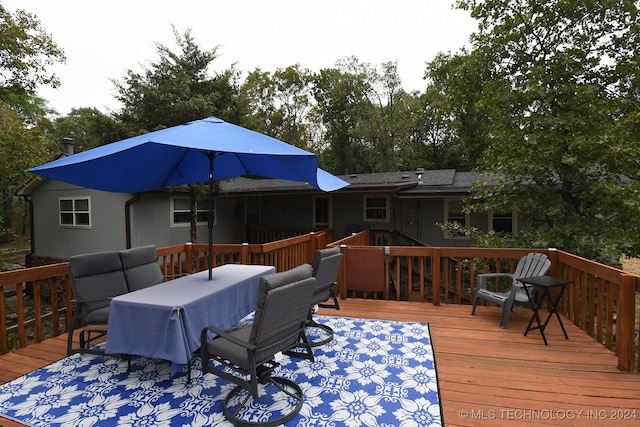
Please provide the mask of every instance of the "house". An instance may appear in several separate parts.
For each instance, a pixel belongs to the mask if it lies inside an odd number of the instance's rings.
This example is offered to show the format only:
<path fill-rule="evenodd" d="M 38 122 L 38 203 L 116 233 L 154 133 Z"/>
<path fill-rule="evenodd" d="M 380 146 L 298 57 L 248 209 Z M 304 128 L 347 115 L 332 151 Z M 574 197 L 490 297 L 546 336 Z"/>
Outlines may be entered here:
<path fill-rule="evenodd" d="M 470 246 L 472 242 L 466 236 L 448 236 L 436 223 L 454 221 L 483 230 L 518 232 L 517 218 L 514 213 L 492 214 L 471 214 L 462 212 L 462 198 L 469 194 L 472 184 L 483 176 L 473 172 L 459 172 L 453 169 L 437 170 L 419 170 L 345 175 L 339 177 L 351 185 L 331 193 L 324 193 L 307 184 L 284 180 L 238 177 L 217 182 L 214 210 L 213 243 L 253 243 L 251 229 L 258 227 L 303 230 L 332 228 L 336 239 L 366 228 L 398 231 L 411 238 L 433 246 Z M 54 180 L 35 177 L 16 192 L 30 205 L 31 234 L 31 255 L 66 259 L 75 254 L 120 249 L 150 244 L 162 247 L 191 241 L 191 200 L 189 187 L 171 187 L 143 193 L 116 193 L 93 190 Z M 207 220 L 209 207 L 208 198 L 197 201 L 197 222 L 195 243 L 208 242 Z M 73 140 L 63 140 L 63 156 L 73 155 Z"/>
<path fill-rule="evenodd" d="M 333 228 L 337 239 L 366 228 L 394 230 L 432 246 L 470 246 L 471 242 L 464 236 L 448 236 L 435 222 L 455 221 L 484 230 L 517 231 L 516 215 L 510 213 L 495 215 L 462 213 L 462 198 L 469 193 L 472 183 L 481 177 L 478 173 L 452 170 L 419 170 L 339 176 L 351 185 L 331 193 L 323 193 L 307 184 L 281 180 L 239 177 L 218 182 L 214 206 L 213 243 L 239 243 L 248 241 L 250 227 L 258 226 L 305 229 Z M 54 180 L 34 178 L 16 193 L 30 204 L 32 231 L 32 254 L 51 257 L 64 258 L 77 254 L 145 245 L 168 246 L 190 241 L 190 198 L 188 188 L 173 188 L 141 193 L 114 193 L 88 189 Z M 207 222 L 208 202 L 206 198 L 198 203 L 197 243 L 208 242 Z"/>

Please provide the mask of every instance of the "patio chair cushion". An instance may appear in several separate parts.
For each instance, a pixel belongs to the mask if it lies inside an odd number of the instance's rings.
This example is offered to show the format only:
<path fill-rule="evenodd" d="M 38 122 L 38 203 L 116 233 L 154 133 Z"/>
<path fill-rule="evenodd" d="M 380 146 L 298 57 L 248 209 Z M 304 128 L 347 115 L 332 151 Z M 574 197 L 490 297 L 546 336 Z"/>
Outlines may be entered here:
<path fill-rule="evenodd" d="M 161 269 L 156 260 L 156 248 L 152 245 L 148 245 L 124 250 L 119 252 L 120 257 L 129 291 L 131 292 L 164 282 L 164 278 Z"/>
<path fill-rule="evenodd" d="M 82 318 L 85 318 L 89 313 L 102 308 L 108 308 L 111 298 L 127 293 L 128 289 L 120 258 L 118 252 L 101 252 L 74 256 L 70 258 L 68 268 L 72 283 L 74 298 L 79 304 Z"/>
<path fill-rule="evenodd" d="M 313 275 L 316 280 L 315 290 L 312 299 L 312 304 L 319 304 L 334 296 L 333 287 L 336 281 L 339 272 L 342 259 L 342 254 L 339 247 L 335 247 L 315 251 L 312 263 Z M 333 305 L 337 306 L 337 302 Z"/>
<path fill-rule="evenodd" d="M 259 361 L 262 354 L 268 354 L 271 350 L 271 345 L 278 344 L 273 341 L 274 337 L 281 336 L 293 333 L 301 326 L 290 319 L 306 318 L 309 310 L 311 295 L 313 291 L 315 280 L 312 276 L 313 271 L 308 263 L 280 273 L 276 273 L 261 277 L 258 292 L 258 297 L 254 320 L 249 337 L 249 342 L 259 344 L 262 351 L 255 355 Z M 272 308 L 268 311 L 264 310 L 268 303 Z M 295 286 L 302 282 L 305 286 Z"/>

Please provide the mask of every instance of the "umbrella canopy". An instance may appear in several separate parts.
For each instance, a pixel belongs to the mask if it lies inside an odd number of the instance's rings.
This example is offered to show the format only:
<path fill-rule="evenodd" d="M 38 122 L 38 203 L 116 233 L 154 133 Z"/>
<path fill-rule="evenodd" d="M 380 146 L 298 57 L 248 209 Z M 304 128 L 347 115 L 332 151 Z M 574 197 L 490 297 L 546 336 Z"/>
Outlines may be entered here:
<path fill-rule="evenodd" d="M 213 181 L 238 176 L 249 175 L 305 182 L 320 190 L 331 191 L 345 187 L 348 183 L 318 168 L 318 159 L 316 155 L 263 134 L 210 117 L 119 141 L 66 157 L 27 170 L 45 177 L 93 189 L 115 192 L 143 192 L 169 186 L 209 182 L 210 198 L 213 194 Z M 211 279 L 212 255 L 212 223 L 210 214 L 209 229 L 209 270 Z"/>
<path fill-rule="evenodd" d="M 318 168 L 318 159 L 316 155 L 263 134 L 211 117 L 119 141 L 66 157 L 32 168 L 27 171 L 49 178 L 93 189 L 116 192 L 142 192 L 169 186 L 206 182 L 211 178 L 216 180 L 245 175 L 251 175 L 305 182 L 323 191 L 331 191 L 347 186 L 346 182 Z M 210 164 L 213 159 L 213 170 Z"/>

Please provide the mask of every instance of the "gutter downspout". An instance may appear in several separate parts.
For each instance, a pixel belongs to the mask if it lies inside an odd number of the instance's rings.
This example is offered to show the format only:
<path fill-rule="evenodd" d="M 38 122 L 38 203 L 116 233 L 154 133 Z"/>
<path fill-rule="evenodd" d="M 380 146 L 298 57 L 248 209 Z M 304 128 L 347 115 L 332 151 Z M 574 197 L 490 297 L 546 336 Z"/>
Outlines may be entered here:
<path fill-rule="evenodd" d="M 131 205 L 136 202 L 140 200 L 141 196 L 141 193 L 134 193 L 133 197 L 125 202 L 125 224 L 126 244 L 126 248 L 129 249 L 132 247 L 131 244 Z"/>

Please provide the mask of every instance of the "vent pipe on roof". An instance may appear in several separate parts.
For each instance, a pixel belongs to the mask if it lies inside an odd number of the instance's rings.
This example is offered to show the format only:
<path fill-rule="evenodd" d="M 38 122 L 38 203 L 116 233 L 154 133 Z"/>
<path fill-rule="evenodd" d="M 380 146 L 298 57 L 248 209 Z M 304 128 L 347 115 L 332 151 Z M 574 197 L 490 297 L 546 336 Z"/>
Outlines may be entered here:
<path fill-rule="evenodd" d="M 74 147 L 74 142 L 73 138 L 72 138 L 67 137 L 62 139 L 63 151 L 63 155 L 68 156 L 72 155 L 74 154 L 74 150 L 73 145 Z"/>
<path fill-rule="evenodd" d="M 424 171 L 424 168 L 417 168 L 416 173 L 416 174 L 418 178 L 418 184 L 422 184 L 422 175 Z"/>

